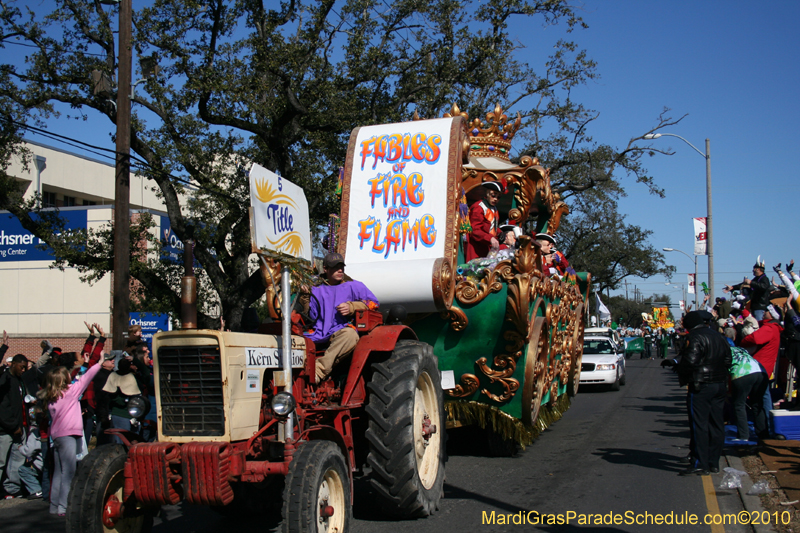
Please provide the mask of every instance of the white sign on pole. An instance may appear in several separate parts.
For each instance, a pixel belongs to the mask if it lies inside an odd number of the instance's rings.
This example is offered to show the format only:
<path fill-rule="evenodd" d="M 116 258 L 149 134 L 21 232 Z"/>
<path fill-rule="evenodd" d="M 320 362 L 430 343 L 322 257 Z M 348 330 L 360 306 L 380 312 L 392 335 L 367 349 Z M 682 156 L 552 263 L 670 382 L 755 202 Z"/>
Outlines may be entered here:
<path fill-rule="evenodd" d="M 707 255 L 706 246 L 707 240 L 706 217 L 701 217 L 699 218 L 694 218 L 694 255 Z"/>
<path fill-rule="evenodd" d="M 302 189 L 261 166 L 253 164 L 249 173 L 251 197 L 251 203 L 253 210 L 253 238 L 255 246 L 259 249 L 264 249 L 307 260 L 312 262 L 312 251 L 307 200 Z"/>
<path fill-rule="evenodd" d="M 688 293 L 691 294 L 695 294 L 696 292 L 696 283 L 695 274 L 688 274 Z"/>

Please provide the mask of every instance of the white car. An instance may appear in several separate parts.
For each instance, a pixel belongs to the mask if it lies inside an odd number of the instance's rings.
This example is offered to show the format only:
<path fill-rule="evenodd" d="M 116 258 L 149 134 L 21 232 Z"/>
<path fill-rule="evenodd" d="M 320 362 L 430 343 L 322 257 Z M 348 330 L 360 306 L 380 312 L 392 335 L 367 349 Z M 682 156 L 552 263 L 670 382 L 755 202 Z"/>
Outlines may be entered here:
<path fill-rule="evenodd" d="M 626 381 L 625 349 L 620 347 L 608 337 L 584 337 L 584 343 L 580 379 L 580 384 L 601 384 L 610 385 L 611 389 L 617 391 Z"/>
<path fill-rule="evenodd" d="M 592 328 L 586 328 L 584 334 L 585 337 L 606 337 L 610 338 L 618 345 L 620 345 L 626 348 L 626 342 L 619 332 L 609 327 L 596 327 Z"/>

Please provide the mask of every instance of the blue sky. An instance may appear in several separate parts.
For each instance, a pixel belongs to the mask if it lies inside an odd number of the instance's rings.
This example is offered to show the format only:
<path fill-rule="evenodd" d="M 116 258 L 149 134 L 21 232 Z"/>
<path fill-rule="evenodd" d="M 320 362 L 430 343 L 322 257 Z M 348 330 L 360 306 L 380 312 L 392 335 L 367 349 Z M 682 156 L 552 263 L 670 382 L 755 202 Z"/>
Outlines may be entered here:
<path fill-rule="evenodd" d="M 571 36 L 597 63 L 601 79 L 575 91 L 574 98 L 601 113 L 591 130 L 596 141 L 621 147 L 653 127 L 663 106 L 671 108 L 673 118 L 688 114 L 679 124 L 662 131 L 680 135 L 704 152 L 706 138 L 710 138 L 716 295 L 722 295 L 722 285 L 740 282 L 750 271 L 759 253 L 766 262 L 769 275 L 774 264 L 795 258 L 800 264 L 800 244 L 790 230 L 798 225 L 795 213 L 800 195 L 797 179 L 797 154 L 800 137 L 800 111 L 797 100 L 800 77 L 800 35 L 796 27 L 800 19 L 800 2 L 786 0 L 757 3 L 728 0 L 706 1 L 594 0 L 583 2 L 580 12 L 590 29 L 574 31 Z M 627 222 L 653 230 L 651 242 L 657 249 L 672 247 L 693 254 L 692 218 L 706 215 L 705 159 L 678 138 L 664 137 L 651 141 L 656 148 L 672 148 L 675 155 L 647 158 L 645 165 L 666 194 L 664 200 L 649 194 L 644 187 L 628 181 L 628 197 L 621 200 L 619 210 L 627 215 Z M 680 299 L 681 289 L 665 286 L 662 277 L 645 280 L 629 279 L 629 290 L 634 284 L 645 294 L 669 292 L 674 301 Z M 667 260 L 678 269 L 672 282 L 686 285 L 686 275 L 694 269 L 692 261 L 681 253 L 666 253 Z M 698 256 L 699 281 L 707 281 L 707 256 Z"/>
<path fill-rule="evenodd" d="M 800 1 L 774 0 L 757 4 L 738 0 L 588 0 L 578 4 L 578 11 L 590 27 L 568 35 L 596 61 L 601 78 L 573 91 L 573 98 L 601 114 L 589 130 L 595 141 L 620 147 L 651 129 L 663 107 L 670 107 L 673 118 L 688 114 L 679 124 L 663 131 L 682 136 L 703 151 L 706 137 L 711 141 L 716 292 L 720 295 L 723 284 L 741 282 L 760 253 L 769 266 L 795 258 L 800 262 L 800 247 L 792 234 L 800 191 L 795 176 L 800 124 L 797 96 L 800 83 L 800 34 L 795 27 L 800 20 Z M 655 248 L 670 247 L 693 253 L 692 217 L 706 215 L 705 159 L 678 139 L 666 137 L 652 141 L 654 147 L 674 150 L 673 156 L 656 155 L 644 162 L 659 186 L 666 190 L 666 199 L 650 195 L 645 187 L 626 180 L 628 196 L 620 201 L 620 211 L 627 215 L 627 222 L 653 230 L 651 242 Z M 563 26 L 547 27 L 511 28 L 526 49 L 522 56 L 538 66 L 563 32 Z M 51 131 L 110 147 L 108 122 L 100 119 L 76 128 L 75 122 L 50 123 Z M 629 288 L 638 287 L 646 297 L 653 293 L 668 293 L 677 301 L 682 290 L 665 286 L 663 277 L 645 280 L 629 279 Z M 693 271 L 693 263 L 681 253 L 667 253 L 667 260 L 678 269 L 672 283 L 686 284 L 686 274 Z M 699 281 L 707 280 L 706 256 L 699 256 Z M 31 139 L 74 150 L 36 135 Z M 3 53 L 23 54 L 25 50 L 9 47 Z"/>

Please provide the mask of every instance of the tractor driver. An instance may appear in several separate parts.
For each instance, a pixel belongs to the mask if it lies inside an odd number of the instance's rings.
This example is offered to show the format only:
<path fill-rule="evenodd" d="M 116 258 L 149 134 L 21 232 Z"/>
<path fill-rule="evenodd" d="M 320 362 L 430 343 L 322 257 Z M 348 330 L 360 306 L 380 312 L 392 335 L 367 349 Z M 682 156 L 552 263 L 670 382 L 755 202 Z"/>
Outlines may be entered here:
<path fill-rule="evenodd" d="M 343 255 L 336 253 L 329 253 L 323 258 L 324 280 L 322 285 L 312 288 L 308 305 L 308 314 L 313 330 L 305 335 L 316 344 L 330 342 L 324 354 L 316 358 L 316 378 L 318 383 L 329 376 L 335 364 L 350 355 L 354 350 L 359 338 L 357 331 L 352 323 L 356 311 L 369 309 L 377 310 L 379 306 L 377 298 L 363 283 L 354 280 L 344 281 L 344 271 L 345 265 Z"/>

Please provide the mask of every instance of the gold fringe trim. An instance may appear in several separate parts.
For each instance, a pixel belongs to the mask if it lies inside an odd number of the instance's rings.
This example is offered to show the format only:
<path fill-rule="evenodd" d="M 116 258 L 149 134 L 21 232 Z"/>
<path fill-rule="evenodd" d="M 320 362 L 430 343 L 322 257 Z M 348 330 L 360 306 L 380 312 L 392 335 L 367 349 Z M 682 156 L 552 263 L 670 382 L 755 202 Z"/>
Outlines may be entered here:
<path fill-rule="evenodd" d="M 444 407 L 449 421 L 458 421 L 465 425 L 476 424 L 483 429 L 490 429 L 504 439 L 516 441 L 523 449 L 532 443 L 548 426 L 562 418 L 563 414 L 570 408 L 570 398 L 566 393 L 561 395 L 555 403 L 541 406 L 537 419 L 532 428 L 523 424 L 522 421 L 494 407 L 479 402 L 451 401 L 445 402 Z"/>

